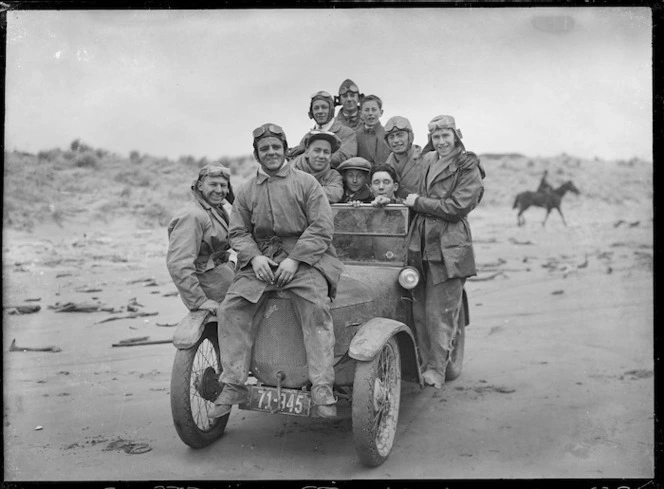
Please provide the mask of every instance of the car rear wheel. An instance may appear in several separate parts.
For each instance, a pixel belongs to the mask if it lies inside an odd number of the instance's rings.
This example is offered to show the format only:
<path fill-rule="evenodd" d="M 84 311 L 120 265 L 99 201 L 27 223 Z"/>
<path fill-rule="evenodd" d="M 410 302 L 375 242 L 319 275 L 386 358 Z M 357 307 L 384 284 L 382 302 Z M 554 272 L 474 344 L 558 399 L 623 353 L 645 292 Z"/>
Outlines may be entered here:
<path fill-rule="evenodd" d="M 401 380 L 401 364 L 399 348 L 396 339 L 392 336 L 374 358 L 367 362 L 357 361 L 353 387 L 352 410 L 352 422 L 354 443 L 358 456 L 363 464 L 370 467 L 374 467 L 383 463 L 388 457 L 391 451 L 395 437 L 399 411 Z"/>
<path fill-rule="evenodd" d="M 230 415 L 215 419 L 210 419 L 208 415 L 222 389 L 218 382 L 218 378 L 221 372 L 221 363 L 216 331 L 216 323 L 210 323 L 206 328 L 201 338 L 193 347 L 183 350 L 177 349 L 172 371 L 170 396 L 172 416 L 177 433 L 183 442 L 193 448 L 202 448 L 212 443 L 222 436 Z"/>
<path fill-rule="evenodd" d="M 457 333 L 453 342 L 453 348 L 451 352 L 450 357 L 445 374 L 445 381 L 451 381 L 456 379 L 461 375 L 464 355 L 465 343 L 465 326 L 466 320 L 464 308 L 462 306 L 459 313 Z"/>

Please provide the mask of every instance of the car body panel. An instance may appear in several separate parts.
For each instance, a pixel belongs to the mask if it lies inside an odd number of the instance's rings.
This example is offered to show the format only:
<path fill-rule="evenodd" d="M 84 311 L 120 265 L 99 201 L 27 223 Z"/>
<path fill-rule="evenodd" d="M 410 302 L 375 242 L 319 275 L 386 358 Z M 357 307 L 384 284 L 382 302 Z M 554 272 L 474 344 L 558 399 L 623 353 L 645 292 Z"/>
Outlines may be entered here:
<path fill-rule="evenodd" d="M 401 354 L 402 379 L 416 382 L 422 385 L 415 339 L 411 330 L 406 324 L 384 317 L 375 317 L 363 324 L 352 340 L 348 354 L 352 358 L 358 361 L 369 361 L 378 354 L 391 337 L 396 336 Z"/>
<path fill-rule="evenodd" d="M 389 318 L 381 317 L 375 317 L 363 324 L 354 337 L 349 348 L 349 356 L 357 360 L 364 361 L 369 361 L 377 354 L 390 337 L 401 331 L 407 331 L 411 335 L 410 330 L 407 325 Z"/>

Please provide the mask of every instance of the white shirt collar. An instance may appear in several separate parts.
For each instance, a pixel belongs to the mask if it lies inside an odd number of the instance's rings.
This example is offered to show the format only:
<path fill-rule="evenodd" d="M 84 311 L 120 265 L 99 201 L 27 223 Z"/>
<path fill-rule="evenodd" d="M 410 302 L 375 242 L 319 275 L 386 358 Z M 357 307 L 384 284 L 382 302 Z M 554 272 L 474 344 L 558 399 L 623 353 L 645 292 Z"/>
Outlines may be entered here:
<path fill-rule="evenodd" d="M 258 169 L 257 172 L 267 177 L 271 177 L 264 170 L 262 165 L 259 163 Z M 284 161 L 280 167 L 275 173 L 279 171 L 284 168 L 284 167 L 288 162 L 289 161 L 285 160 Z"/>
<path fill-rule="evenodd" d="M 334 121 L 334 118 L 329 121 L 329 122 L 322 126 L 315 125 L 318 127 L 314 127 L 315 130 L 325 131 L 329 131 L 335 120 Z"/>

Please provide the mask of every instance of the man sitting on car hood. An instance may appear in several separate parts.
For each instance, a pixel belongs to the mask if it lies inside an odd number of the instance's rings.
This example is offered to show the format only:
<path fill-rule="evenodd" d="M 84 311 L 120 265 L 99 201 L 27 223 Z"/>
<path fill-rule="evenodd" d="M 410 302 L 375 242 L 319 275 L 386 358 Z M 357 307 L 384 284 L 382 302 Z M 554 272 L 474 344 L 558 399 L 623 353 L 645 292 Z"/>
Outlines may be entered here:
<path fill-rule="evenodd" d="M 219 381 L 224 387 L 209 415 L 213 418 L 226 416 L 233 405 L 248 402 L 247 382 L 251 351 L 258 329 L 249 327 L 270 292 L 288 290 L 292 293 L 292 304 L 302 328 L 308 363 L 308 375 L 312 384 L 311 398 L 320 417 L 336 417 L 336 400 L 333 395 L 335 338 L 329 300 L 334 297 L 343 266 L 331 245 L 334 231 L 332 211 L 322 188 L 313 176 L 295 169 L 286 161 L 287 141 L 283 128 L 267 122 L 253 131 L 254 156 L 261 165 L 254 176 L 237 191 L 230 224 L 230 241 L 238 256 L 237 273 L 218 312 L 218 326 L 222 371 Z"/>

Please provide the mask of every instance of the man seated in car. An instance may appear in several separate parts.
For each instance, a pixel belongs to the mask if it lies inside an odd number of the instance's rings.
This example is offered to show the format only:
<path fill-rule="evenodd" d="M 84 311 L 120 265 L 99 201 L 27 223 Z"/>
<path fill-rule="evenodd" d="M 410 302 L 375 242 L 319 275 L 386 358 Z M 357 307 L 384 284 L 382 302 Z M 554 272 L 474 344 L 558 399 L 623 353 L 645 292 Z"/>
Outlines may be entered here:
<path fill-rule="evenodd" d="M 286 136 L 282 127 L 267 122 L 253 131 L 254 156 L 260 165 L 256 173 L 236 193 L 230 224 L 230 242 L 238 257 L 237 273 L 218 312 L 218 326 L 222 371 L 219 381 L 224 387 L 209 415 L 213 419 L 227 415 L 233 405 L 248 402 L 247 381 L 252 349 L 257 333 L 255 316 L 271 292 L 289 290 L 291 303 L 302 328 L 307 359 L 312 401 L 320 417 L 336 417 L 336 400 L 333 394 L 335 337 L 329 302 L 334 297 L 343 266 L 337 257 L 332 242 L 334 227 L 331 207 L 320 184 L 309 174 L 293 169 L 285 156 L 288 148 Z"/>
<path fill-rule="evenodd" d="M 389 165 L 381 165 L 372 170 L 370 176 L 371 191 L 374 196 L 371 205 L 375 207 L 384 207 L 389 204 L 399 204 L 403 201 L 395 195 L 399 187 L 395 170 Z M 402 211 L 385 209 L 381 212 L 373 212 L 367 222 L 368 229 L 376 233 L 405 233 L 406 219 Z M 401 260 L 404 256 L 405 250 L 403 237 L 372 237 L 372 254 L 374 259 L 384 261 Z"/>
<path fill-rule="evenodd" d="M 351 203 L 358 205 L 361 203 L 369 203 L 374 199 L 368 184 L 368 179 L 372 166 L 370 162 L 361 157 L 353 157 L 343 162 L 336 170 L 342 175 L 344 186 L 344 193 L 339 203 Z"/>
<path fill-rule="evenodd" d="M 332 154 L 337 151 L 341 144 L 340 140 L 334 133 L 327 131 L 318 131 L 312 130 L 305 137 L 304 142 L 306 149 L 305 153 L 296 157 L 292 160 L 293 167 L 299 170 L 304 171 L 314 176 L 321 185 L 330 203 L 336 203 L 343 197 L 344 189 L 341 175 L 335 170 L 330 167 L 330 163 Z"/>
<path fill-rule="evenodd" d="M 362 212 L 356 212 L 352 209 L 337 210 L 335 217 L 335 230 L 342 232 L 335 237 L 335 247 L 344 259 L 359 260 L 367 258 L 365 251 L 370 245 L 368 238 L 361 236 L 340 235 L 344 232 L 360 232 L 366 229 L 366 214 Z M 346 203 L 356 207 L 363 203 L 369 203 L 374 199 L 367 183 L 372 164 L 362 157 L 353 157 L 343 162 L 337 169 L 342 175 L 344 186 L 344 193 L 339 203 Z"/>
<path fill-rule="evenodd" d="M 374 206 L 381 207 L 390 204 L 401 203 L 402 199 L 396 197 L 396 193 L 399 188 L 399 184 L 395 170 L 391 166 L 385 165 L 381 165 L 372 169 L 370 173 L 370 188 L 374 199 L 370 202 Z"/>
<path fill-rule="evenodd" d="M 399 237 L 346 236 L 340 235 L 345 232 L 390 233 L 405 233 L 406 220 L 401 211 L 393 210 L 372 210 L 354 211 L 347 209 L 338 211 L 335 220 L 335 227 L 339 235 L 335 239 L 335 245 L 344 258 L 361 261 L 374 259 L 382 261 L 399 259 L 403 258 L 403 238 Z M 369 172 L 371 186 L 369 190 L 374 198 L 370 202 L 372 206 L 381 208 L 388 204 L 400 203 L 401 199 L 394 197 L 399 185 L 394 171 L 390 166 L 382 165 Z M 359 206 L 361 201 L 352 201 L 353 206 Z"/>

